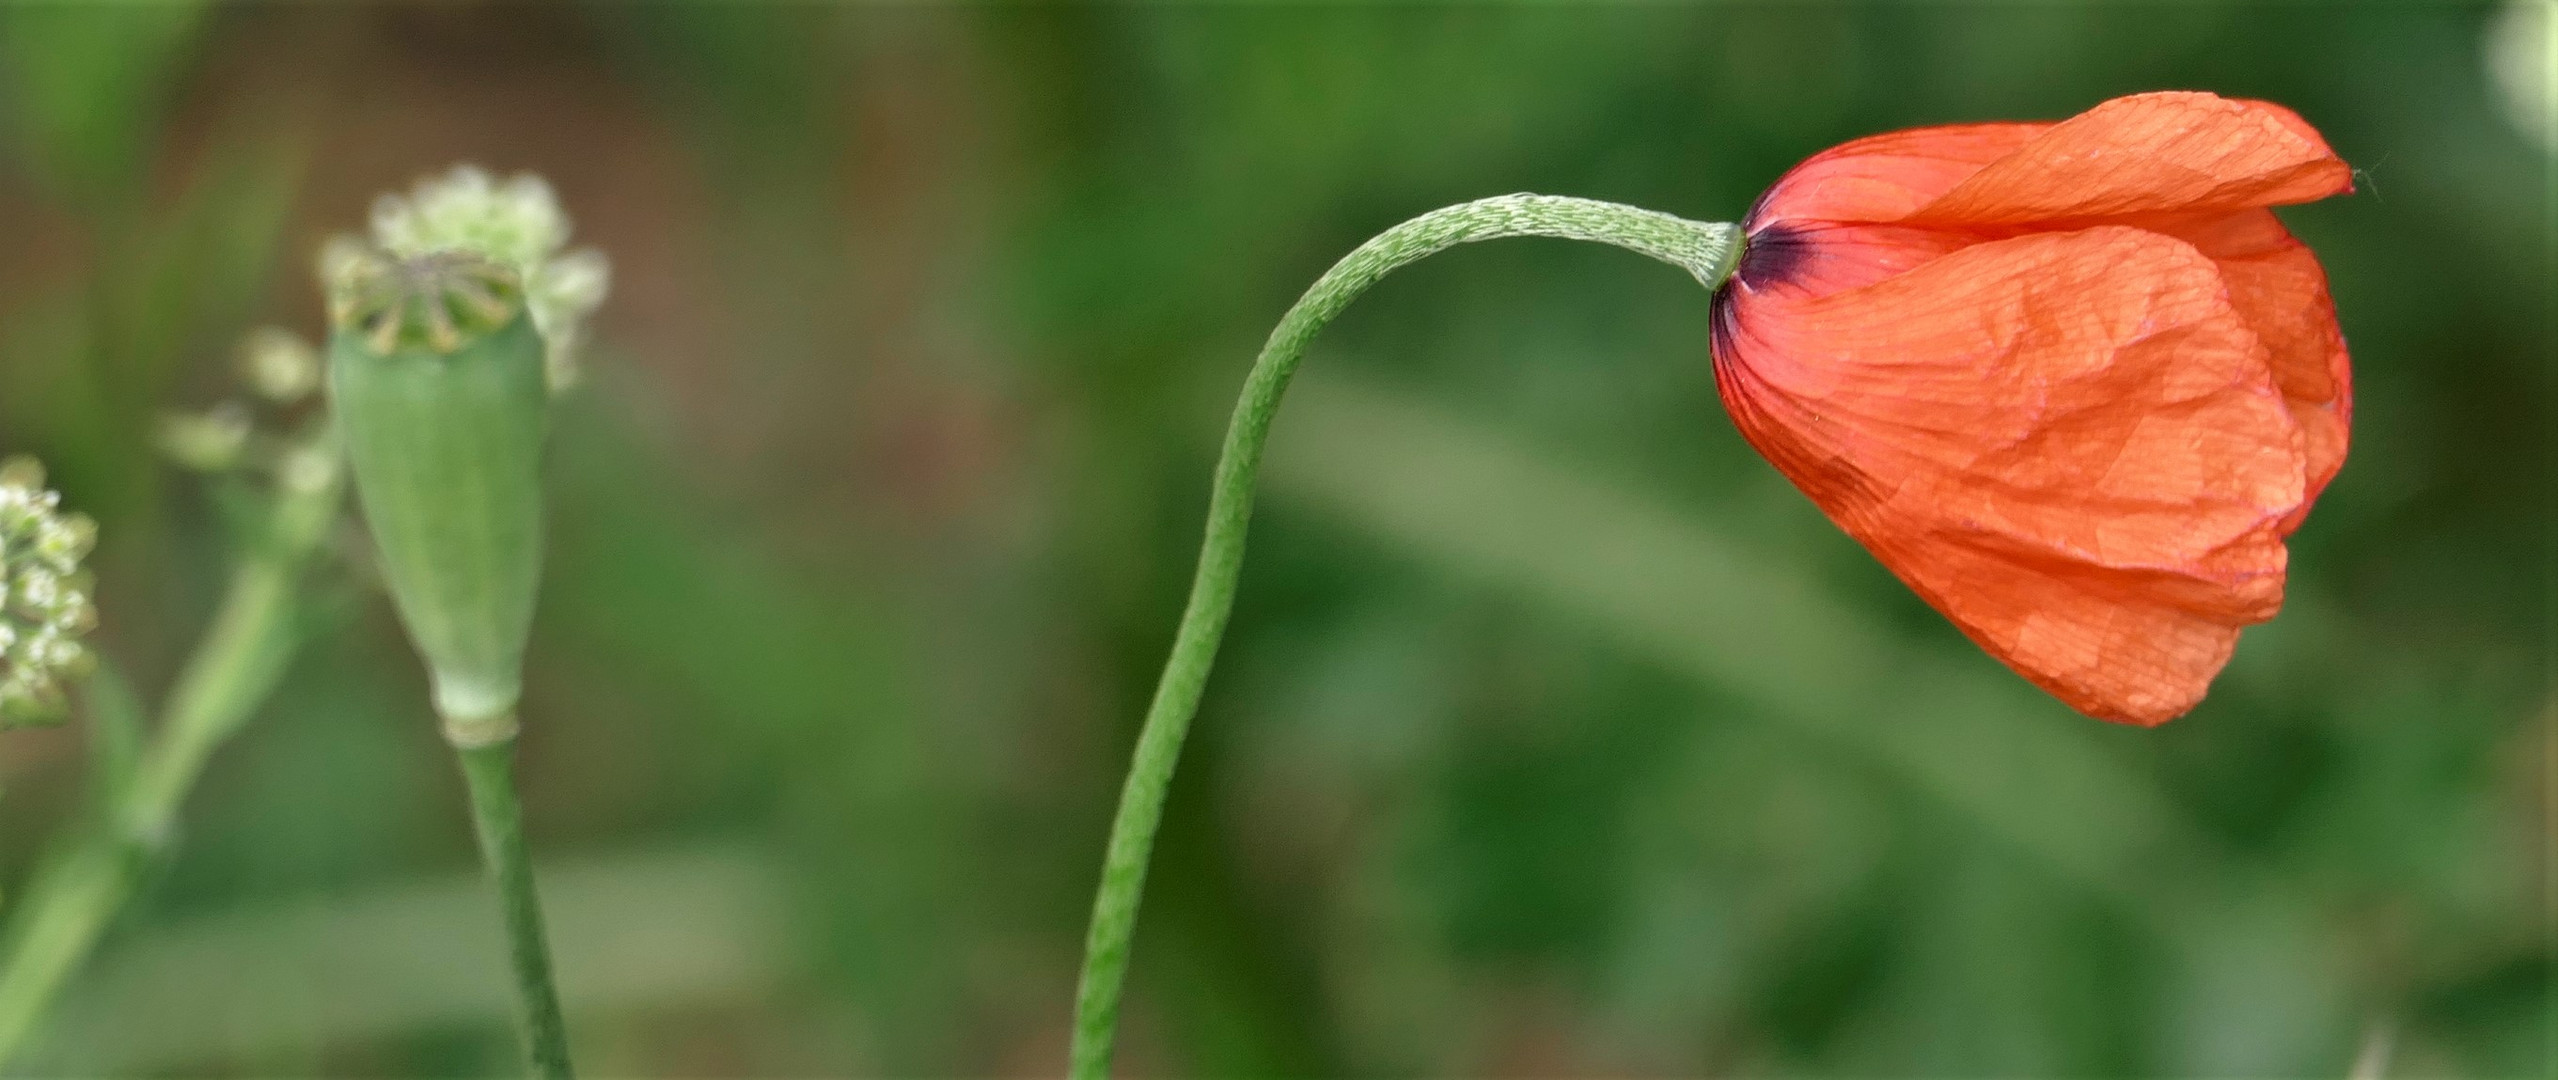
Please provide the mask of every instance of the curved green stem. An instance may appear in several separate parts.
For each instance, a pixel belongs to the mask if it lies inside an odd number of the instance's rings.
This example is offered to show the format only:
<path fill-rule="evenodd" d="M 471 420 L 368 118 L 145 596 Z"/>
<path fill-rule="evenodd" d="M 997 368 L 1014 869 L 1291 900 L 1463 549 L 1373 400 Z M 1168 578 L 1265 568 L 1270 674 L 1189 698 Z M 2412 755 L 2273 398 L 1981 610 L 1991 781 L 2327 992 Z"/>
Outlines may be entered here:
<path fill-rule="evenodd" d="M 543 1080 L 569 1080 L 572 1074 L 562 1013 L 554 983 L 536 887 L 521 826 L 521 811 L 513 783 L 514 740 L 511 735 L 493 743 L 455 747 L 469 791 L 475 829 L 488 874 L 499 895 L 519 1001 L 520 1019 L 532 1075 Z"/>
<path fill-rule="evenodd" d="M 211 624 L 171 690 L 159 727 L 94 826 L 62 842 L 40 865 L 9 923 L 4 962 L 0 962 L 0 1065 L 15 1059 L 65 982 L 83 963 L 174 834 L 181 806 L 214 751 L 234 734 L 279 682 L 299 642 L 294 584 L 302 566 L 319 547 L 341 504 L 341 479 L 332 449 L 311 451 L 325 464 L 279 495 L 262 534 L 237 566 Z M 325 429 L 313 437 L 314 446 L 328 447 L 333 437 Z"/>
<path fill-rule="evenodd" d="M 1077 995 L 1070 1073 L 1077 1080 L 1100 1080 L 1108 1074 L 1119 1003 L 1149 858 L 1182 743 L 1199 701 L 1235 597 L 1259 464 L 1279 400 L 1312 338 L 1359 294 L 1394 270 L 1457 244 L 1510 236 L 1547 236 L 1609 243 L 1681 267 L 1712 292 L 1737 266 L 1741 244 L 1738 226 L 1696 222 L 1648 210 L 1585 199 L 1522 194 L 1478 200 L 1425 213 L 1375 236 L 1331 267 L 1285 314 L 1253 364 L 1230 423 L 1214 478 L 1204 539 L 1191 593 L 1126 775 L 1097 892 Z"/>

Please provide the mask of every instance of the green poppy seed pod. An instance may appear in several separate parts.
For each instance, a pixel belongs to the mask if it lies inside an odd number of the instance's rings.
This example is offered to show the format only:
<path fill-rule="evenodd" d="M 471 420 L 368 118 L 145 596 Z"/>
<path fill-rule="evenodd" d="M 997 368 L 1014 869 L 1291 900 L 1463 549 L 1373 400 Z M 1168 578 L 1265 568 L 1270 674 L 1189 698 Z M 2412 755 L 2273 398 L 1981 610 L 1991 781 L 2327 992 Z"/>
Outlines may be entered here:
<path fill-rule="evenodd" d="M 514 734 L 521 665 L 538 587 L 542 533 L 539 457 L 546 429 L 545 344 L 527 313 L 521 282 L 513 269 L 475 254 L 449 251 L 400 258 L 365 250 L 340 253 L 330 278 L 332 333 L 327 359 L 329 389 L 360 501 L 401 619 L 431 672 L 435 704 L 449 739 L 465 748 L 501 742 Z"/>
<path fill-rule="evenodd" d="M 420 181 L 409 193 L 383 195 L 372 209 L 371 240 L 381 250 L 403 257 L 448 250 L 474 251 L 517 272 L 533 322 L 545 341 L 552 388 L 555 392 L 575 383 L 585 318 L 601 303 L 609 287 L 609 263 L 601 253 L 586 249 L 566 251 L 571 226 L 548 183 L 536 175 L 520 174 L 501 182 L 478 168 L 465 165 Z"/>

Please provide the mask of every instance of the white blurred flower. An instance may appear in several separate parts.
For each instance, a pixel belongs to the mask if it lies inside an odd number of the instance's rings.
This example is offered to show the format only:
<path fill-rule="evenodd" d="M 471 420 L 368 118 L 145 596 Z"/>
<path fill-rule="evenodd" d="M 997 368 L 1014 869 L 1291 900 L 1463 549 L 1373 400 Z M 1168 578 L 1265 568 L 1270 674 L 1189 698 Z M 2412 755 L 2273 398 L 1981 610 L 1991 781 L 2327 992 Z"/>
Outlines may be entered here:
<path fill-rule="evenodd" d="M 251 390 L 266 400 L 282 405 L 294 404 L 318 389 L 321 378 L 321 363 L 317 351 L 299 336 L 277 327 L 263 327 L 252 331 L 242 340 L 237 353 L 240 375 Z"/>
<path fill-rule="evenodd" d="M 2482 43 L 2485 65 L 2494 95 L 2517 130 L 2546 153 L 2558 153 L 2558 16 L 2554 0 L 2513 0 L 2489 21 Z"/>
<path fill-rule="evenodd" d="M 407 195 L 387 194 L 376 200 L 371 217 L 373 243 L 401 259 L 454 249 L 476 253 L 513 269 L 523 284 L 527 307 L 547 346 L 546 365 L 553 390 L 573 384 L 584 320 L 601 302 L 609 288 L 609 262 L 593 248 L 564 252 L 571 226 L 547 182 L 528 173 L 499 182 L 479 168 L 465 165 L 419 182 Z M 336 280 L 330 269 L 350 256 L 342 247 L 322 255 L 324 280 Z"/>
<path fill-rule="evenodd" d="M 236 402 L 227 402 L 202 412 L 168 412 L 160 418 L 156 434 L 158 447 L 168 458 L 186 469 L 209 473 L 226 472 L 242 462 L 254 433 L 253 420 L 248 410 Z"/>

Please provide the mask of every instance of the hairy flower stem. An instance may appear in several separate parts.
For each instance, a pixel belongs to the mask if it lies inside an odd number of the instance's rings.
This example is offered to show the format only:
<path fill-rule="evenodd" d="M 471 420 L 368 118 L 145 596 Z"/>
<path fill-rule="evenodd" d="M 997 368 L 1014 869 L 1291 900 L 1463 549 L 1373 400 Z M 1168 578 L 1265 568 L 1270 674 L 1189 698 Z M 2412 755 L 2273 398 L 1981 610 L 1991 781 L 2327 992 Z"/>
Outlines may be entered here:
<path fill-rule="evenodd" d="M 65 839 L 41 862 L 10 920 L 0 961 L 0 1065 L 18 1057 L 49 1005 L 172 842 L 180 808 L 214 750 L 231 737 L 275 687 L 300 642 L 295 584 L 303 565 L 325 537 L 342 501 L 342 477 L 333 448 L 313 451 L 312 466 L 278 495 L 263 533 L 237 564 L 214 619 L 177 679 L 157 728 L 126 783 L 116 790 L 91 827 Z M 324 433 L 317 445 L 334 447 Z"/>
<path fill-rule="evenodd" d="M 572 1074 L 562 1013 L 554 983 L 535 883 L 522 829 L 520 808 L 513 782 L 513 737 L 482 745 L 454 745 L 468 787 L 476 835 L 490 879 L 499 894 L 518 997 L 520 1023 L 532 1075 L 542 1080 L 569 1080 Z"/>
<path fill-rule="evenodd" d="M 1201 554 L 1184 614 L 1139 737 L 1114 820 L 1092 916 L 1078 989 L 1070 1074 L 1077 1080 L 1100 1080 L 1108 1074 L 1120 998 L 1150 855 L 1181 746 L 1196 710 L 1234 601 L 1260 461 L 1277 406 L 1311 339 L 1359 294 L 1394 270 L 1457 244 L 1513 236 L 1544 236 L 1610 243 L 1685 269 L 1711 293 L 1738 264 L 1742 240 L 1737 225 L 1697 222 L 1624 205 L 1575 198 L 1520 194 L 1485 199 L 1431 211 L 1378 234 L 1332 266 L 1284 315 L 1252 366 L 1229 426 L 1214 477 Z"/>

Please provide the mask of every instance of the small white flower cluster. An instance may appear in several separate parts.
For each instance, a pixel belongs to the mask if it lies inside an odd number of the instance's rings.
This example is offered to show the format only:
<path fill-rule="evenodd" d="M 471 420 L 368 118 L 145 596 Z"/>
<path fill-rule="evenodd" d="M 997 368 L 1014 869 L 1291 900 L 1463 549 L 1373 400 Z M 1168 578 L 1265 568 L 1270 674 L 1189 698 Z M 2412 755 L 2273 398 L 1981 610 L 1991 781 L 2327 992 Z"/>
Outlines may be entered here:
<path fill-rule="evenodd" d="M 198 472 L 223 473 L 247 464 L 271 461 L 279 451 L 266 444 L 274 438 L 260 430 L 258 410 L 237 399 L 222 402 L 202 412 L 173 412 L 162 415 L 157 434 L 160 451 L 175 463 Z M 321 360 L 315 348 L 297 335 L 277 327 L 261 327 L 244 336 L 234 355 L 238 378 L 270 412 L 295 410 L 318 390 L 322 374 Z"/>
<path fill-rule="evenodd" d="M 465 164 L 439 177 L 421 180 L 408 195 L 385 194 L 376 201 L 371 218 L 372 243 L 400 259 L 457 249 L 477 254 L 515 270 L 521 281 L 530 313 L 547 346 L 546 363 L 554 391 L 574 383 L 584 320 L 603 300 L 609 288 L 609 262 L 593 248 L 562 252 L 570 236 L 570 225 L 549 185 L 536 175 L 521 174 L 499 183 L 483 170 Z M 324 254 L 323 278 L 332 281 L 327 264 L 331 256 Z"/>
<path fill-rule="evenodd" d="M 0 727 L 57 721 L 65 715 L 66 684 L 85 676 L 94 666 L 94 657 L 80 639 L 96 622 L 96 612 L 88 593 L 89 581 L 80 564 L 95 542 L 95 524 L 83 514 L 59 512 L 59 493 L 45 489 L 42 466 L 21 456 L 0 464 Z"/>

